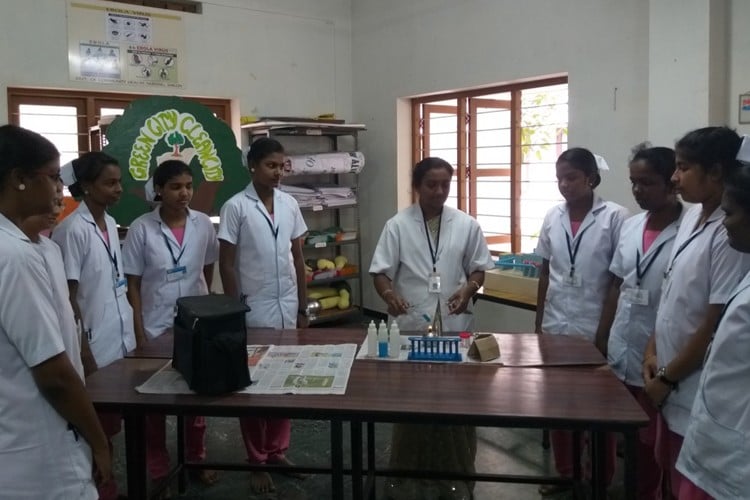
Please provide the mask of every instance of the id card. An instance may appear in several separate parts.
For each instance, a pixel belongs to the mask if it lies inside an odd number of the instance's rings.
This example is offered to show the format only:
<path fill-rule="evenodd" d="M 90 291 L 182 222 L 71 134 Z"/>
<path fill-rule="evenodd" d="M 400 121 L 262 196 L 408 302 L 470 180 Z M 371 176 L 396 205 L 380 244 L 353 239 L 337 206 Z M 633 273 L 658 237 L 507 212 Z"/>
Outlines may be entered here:
<path fill-rule="evenodd" d="M 116 296 L 119 297 L 125 294 L 127 290 L 127 283 L 126 279 L 123 278 L 116 281 L 115 290 L 116 292 Z"/>
<path fill-rule="evenodd" d="M 647 306 L 649 305 L 649 291 L 645 289 L 639 288 L 628 288 L 627 291 L 626 299 L 631 303 L 636 305 Z"/>
<path fill-rule="evenodd" d="M 186 272 L 186 266 L 177 266 L 166 270 L 166 274 L 167 282 L 172 282 L 179 281 L 185 278 L 187 273 Z"/>
<path fill-rule="evenodd" d="M 580 275 L 576 274 L 571 275 L 569 274 L 564 277 L 563 282 L 565 285 L 578 288 L 582 286 L 582 281 Z"/>
<path fill-rule="evenodd" d="M 441 291 L 441 282 L 439 273 L 435 272 L 431 272 L 428 283 L 428 292 L 430 293 L 439 294 Z"/>

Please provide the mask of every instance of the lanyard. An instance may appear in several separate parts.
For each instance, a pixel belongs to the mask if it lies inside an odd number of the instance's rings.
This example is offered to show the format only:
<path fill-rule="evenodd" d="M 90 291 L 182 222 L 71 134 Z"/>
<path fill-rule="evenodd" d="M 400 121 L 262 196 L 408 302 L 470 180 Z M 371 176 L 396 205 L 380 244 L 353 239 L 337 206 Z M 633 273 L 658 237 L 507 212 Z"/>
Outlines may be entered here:
<path fill-rule="evenodd" d="M 264 215 L 265 216 L 263 216 L 267 223 L 275 240 L 277 239 L 279 228 L 278 226 L 274 227 L 274 226 L 270 219 Z"/>
<path fill-rule="evenodd" d="M 104 246 L 109 259 L 114 266 L 114 269 L 117 277 L 119 277 L 119 269 L 116 252 L 112 253 L 110 247 L 104 239 L 103 235 L 98 235 L 100 240 Z M 96 232 L 100 229 L 94 224 Z"/>
<path fill-rule="evenodd" d="M 435 240 L 435 246 L 434 251 L 432 245 L 430 232 L 423 214 L 423 222 L 428 243 L 430 254 L 432 260 L 433 268 L 433 272 L 436 272 L 436 266 L 438 251 L 440 234 L 442 218 L 442 213 L 440 214 L 438 224 L 437 234 Z"/>
<path fill-rule="evenodd" d="M 169 251 L 172 261 L 174 266 L 177 266 L 186 248 L 186 245 L 183 245 L 181 250 L 178 256 L 176 258 L 173 252 L 170 242 L 166 235 L 162 231 L 162 235 L 166 246 Z"/>
<path fill-rule="evenodd" d="M 676 251 L 673 257 L 670 265 L 668 269 L 665 274 L 665 277 L 670 276 L 677 258 L 687 247 L 691 242 L 701 234 L 709 225 L 715 221 L 707 221 L 699 231 L 692 234 L 689 239 L 688 239 L 680 245 Z"/>
<path fill-rule="evenodd" d="M 641 257 L 640 250 L 637 250 L 636 259 L 636 283 L 637 287 L 640 287 L 641 281 L 659 255 L 663 248 L 666 243 L 665 241 L 659 245 L 654 254 L 652 258 L 648 262 L 643 270 L 641 270 Z"/>
<path fill-rule="evenodd" d="M 583 235 L 590 226 L 590 225 L 585 227 L 585 228 L 577 234 L 578 238 L 576 242 L 574 247 L 571 246 L 571 240 L 570 236 L 567 231 L 565 231 L 567 247 L 571 266 L 569 276 L 573 278 L 575 271 L 575 263 L 580 244 L 583 238 Z"/>

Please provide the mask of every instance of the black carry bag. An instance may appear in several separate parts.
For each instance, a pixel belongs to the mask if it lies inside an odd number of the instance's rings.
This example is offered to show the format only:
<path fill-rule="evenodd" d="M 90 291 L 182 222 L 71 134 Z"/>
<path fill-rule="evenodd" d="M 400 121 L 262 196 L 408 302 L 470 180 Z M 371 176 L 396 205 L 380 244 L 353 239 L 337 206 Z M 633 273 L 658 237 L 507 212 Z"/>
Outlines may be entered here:
<path fill-rule="evenodd" d="M 172 366 L 182 374 L 191 389 L 199 394 L 216 395 L 232 392 L 247 387 L 251 383 L 248 370 L 246 345 L 247 341 L 245 314 L 250 308 L 235 298 L 225 295 L 208 295 L 177 298 L 177 312 L 174 323 L 174 341 Z"/>

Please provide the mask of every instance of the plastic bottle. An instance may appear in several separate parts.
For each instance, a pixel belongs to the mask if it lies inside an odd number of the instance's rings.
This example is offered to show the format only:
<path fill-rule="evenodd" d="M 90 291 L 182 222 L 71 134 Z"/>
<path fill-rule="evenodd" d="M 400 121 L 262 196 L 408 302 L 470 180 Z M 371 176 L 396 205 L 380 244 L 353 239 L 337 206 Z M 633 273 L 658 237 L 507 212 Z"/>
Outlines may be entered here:
<path fill-rule="evenodd" d="M 386 324 L 384 320 L 378 326 L 377 334 L 378 346 L 378 356 L 382 358 L 388 357 L 388 336 L 386 328 Z"/>
<path fill-rule="evenodd" d="M 378 349 L 377 329 L 373 320 L 371 320 L 368 326 L 367 333 L 367 352 L 369 357 L 376 357 Z"/>
<path fill-rule="evenodd" d="M 389 344 L 390 356 L 398 360 L 400 354 L 401 348 L 401 339 L 400 330 L 396 321 L 395 320 L 390 324 L 389 337 Z"/>

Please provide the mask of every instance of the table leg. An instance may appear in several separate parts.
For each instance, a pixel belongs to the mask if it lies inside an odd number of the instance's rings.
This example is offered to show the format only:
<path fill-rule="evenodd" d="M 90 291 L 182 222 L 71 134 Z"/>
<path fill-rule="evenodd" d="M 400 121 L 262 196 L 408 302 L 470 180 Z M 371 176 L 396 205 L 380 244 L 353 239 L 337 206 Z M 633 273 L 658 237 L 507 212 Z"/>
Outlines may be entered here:
<path fill-rule="evenodd" d="M 638 436 L 637 431 L 627 431 L 625 434 L 625 455 L 624 459 L 625 465 L 624 477 L 625 495 L 625 500 L 636 500 L 637 492 L 637 444 Z"/>
<path fill-rule="evenodd" d="M 572 432 L 572 446 L 571 448 L 572 452 L 573 478 L 575 484 L 579 486 L 582 482 L 581 458 L 582 456 L 582 439 L 583 433 L 581 431 L 576 430 Z"/>
<path fill-rule="evenodd" d="M 178 415 L 176 420 L 177 450 L 178 483 L 178 492 L 183 495 L 187 489 L 187 471 L 184 466 L 185 464 L 185 429 L 184 425 L 185 421 L 185 417 L 181 415 Z"/>
<path fill-rule="evenodd" d="M 139 498 L 144 499 L 148 498 L 147 491 L 146 452 L 145 419 L 145 415 L 125 413 L 123 416 L 125 429 L 126 459 L 128 494 L 129 498 Z"/>
<path fill-rule="evenodd" d="M 333 499 L 343 499 L 344 495 L 344 488 L 343 483 L 344 473 L 343 454 L 344 456 L 343 445 L 343 423 L 339 420 L 331 419 L 331 442 L 332 496 Z"/>
<path fill-rule="evenodd" d="M 359 421 L 350 421 L 351 447 L 352 482 L 352 496 L 354 500 L 358 500 L 363 498 L 363 479 L 362 475 L 363 471 L 362 454 L 362 423 Z"/>
<path fill-rule="evenodd" d="M 369 484 L 369 478 L 372 477 L 372 486 L 369 490 L 369 500 L 376 500 L 376 489 L 375 474 L 376 470 L 375 447 L 375 423 L 370 421 L 371 422 L 367 422 L 367 460 L 368 482 Z"/>
<path fill-rule="evenodd" d="M 602 431 L 591 431 L 592 468 L 592 500 L 606 500 L 607 494 L 606 461 L 607 461 L 606 452 L 606 441 L 607 433 Z"/>

